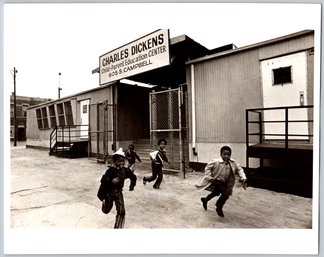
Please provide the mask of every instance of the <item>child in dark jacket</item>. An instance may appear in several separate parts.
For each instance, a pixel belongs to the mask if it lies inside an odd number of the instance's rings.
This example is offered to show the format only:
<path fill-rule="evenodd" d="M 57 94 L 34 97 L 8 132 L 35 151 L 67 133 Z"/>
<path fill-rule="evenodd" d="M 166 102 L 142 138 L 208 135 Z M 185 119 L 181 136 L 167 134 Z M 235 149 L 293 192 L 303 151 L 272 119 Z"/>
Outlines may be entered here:
<path fill-rule="evenodd" d="M 143 176 L 143 183 L 145 186 L 147 182 L 150 182 L 156 180 L 152 188 L 159 189 L 163 178 L 163 169 L 162 171 L 163 163 L 164 161 L 168 163 L 169 163 L 168 159 L 166 155 L 165 147 L 167 143 L 165 139 L 163 138 L 158 140 L 158 150 L 151 153 L 150 154 L 152 173 L 152 175 L 148 177 Z"/>
<path fill-rule="evenodd" d="M 114 164 L 106 170 L 105 174 L 101 177 L 101 182 L 97 196 L 103 203 L 103 212 L 107 214 L 112 208 L 114 202 L 115 202 L 116 210 L 117 211 L 115 224 L 114 228 L 123 228 L 125 221 L 125 209 L 123 193 L 124 182 L 128 177 L 131 181 L 129 188 L 130 191 L 133 191 L 136 184 L 136 175 L 128 168 L 124 167 L 125 159 L 125 155 L 121 148 L 116 152 L 112 156 Z"/>
<path fill-rule="evenodd" d="M 126 158 L 128 162 L 128 167 L 134 174 L 135 170 L 135 166 L 136 158 L 140 163 L 141 161 L 141 160 L 139 156 L 135 150 L 135 146 L 132 144 L 130 144 L 127 151 L 126 152 Z"/>

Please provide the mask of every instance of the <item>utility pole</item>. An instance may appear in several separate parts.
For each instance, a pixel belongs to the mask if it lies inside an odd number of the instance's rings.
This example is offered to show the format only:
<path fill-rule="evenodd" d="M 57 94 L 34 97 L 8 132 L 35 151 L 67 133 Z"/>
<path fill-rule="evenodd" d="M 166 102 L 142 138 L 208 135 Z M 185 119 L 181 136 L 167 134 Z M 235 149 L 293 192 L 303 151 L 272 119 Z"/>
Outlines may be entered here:
<path fill-rule="evenodd" d="M 58 97 L 60 100 L 60 91 L 62 90 L 61 85 L 61 76 L 60 78 L 61 74 L 60 72 L 59 74 L 59 82 L 58 93 Z"/>
<path fill-rule="evenodd" d="M 16 73 L 18 72 L 14 66 L 14 71 L 12 72 L 14 72 L 13 76 L 14 80 L 14 146 L 17 146 L 17 124 L 16 107 Z"/>

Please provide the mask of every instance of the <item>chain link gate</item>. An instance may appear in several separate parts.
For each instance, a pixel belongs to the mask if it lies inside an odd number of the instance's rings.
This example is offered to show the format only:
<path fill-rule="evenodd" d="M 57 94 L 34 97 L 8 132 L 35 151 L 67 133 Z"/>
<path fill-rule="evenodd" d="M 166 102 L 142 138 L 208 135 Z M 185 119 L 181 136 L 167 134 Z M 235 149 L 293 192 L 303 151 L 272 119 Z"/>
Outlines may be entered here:
<path fill-rule="evenodd" d="M 89 141 L 90 147 L 89 153 L 95 153 L 98 162 L 104 163 L 108 163 L 108 156 L 112 154 L 115 149 L 116 142 L 115 129 L 114 120 L 115 122 L 115 108 L 114 104 L 108 104 L 107 100 L 98 103 L 90 104 L 89 109 Z"/>
<path fill-rule="evenodd" d="M 183 93 L 180 87 L 176 89 L 171 89 L 164 91 L 150 93 L 150 138 L 152 147 L 157 145 L 158 138 L 165 138 L 167 141 L 166 150 L 170 165 L 163 167 L 167 170 L 178 172 L 183 172 L 185 178 L 185 152 L 184 141 L 185 125 L 183 111 L 184 102 L 183 99 Z"/>

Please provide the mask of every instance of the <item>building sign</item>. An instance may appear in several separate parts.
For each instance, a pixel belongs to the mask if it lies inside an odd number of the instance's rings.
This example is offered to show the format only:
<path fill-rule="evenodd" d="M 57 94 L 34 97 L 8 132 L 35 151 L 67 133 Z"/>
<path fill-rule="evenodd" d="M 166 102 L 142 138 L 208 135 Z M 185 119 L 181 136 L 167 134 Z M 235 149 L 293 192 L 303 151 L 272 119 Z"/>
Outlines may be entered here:
<path fill-rule="evenodd" d="M 104 84 L 151 70 L 165 66 L 170 65 L 169 42 L 169 30 L 159 30 L 117 49 L 103 55 L 99 57 L 100 79 L 100 85 Z"/>

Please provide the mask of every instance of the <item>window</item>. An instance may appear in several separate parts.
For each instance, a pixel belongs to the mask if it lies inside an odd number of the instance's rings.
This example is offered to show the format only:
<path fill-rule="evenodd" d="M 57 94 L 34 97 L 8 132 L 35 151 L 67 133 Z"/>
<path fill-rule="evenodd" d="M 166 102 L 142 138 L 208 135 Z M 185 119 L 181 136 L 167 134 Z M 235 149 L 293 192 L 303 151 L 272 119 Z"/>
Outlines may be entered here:
<path fill-rule="evenodd" d="M 10 131 L 10 137 L 13 138 L 14 138 L 14 126 L 11 126 Z"/>
<path fill-rule="evenodd" d="M 11 104 L 10 113 L 11 117 L 14 117 L 14 104 Z"/>
<path fill-rule="evenodd" d="M 68 125 L 74 125 L 73 120 L 73 116 L 72 112 L 71 103 L 70 101 L 66 102 L 64 104 L 65 113 L 66 121 L 67 126 Z"/>
<path fill-rule="evenodd" d="M 26 117 L 27 115 L 27 109 L 29 106 L 29 104 L 23 103 L 22 106 L 23 112 L 23 116 Z"/>
<path fill-rule="evenodd" d="M 49 111 L 51 126 L 51 128 L 53 128 L 57 126 L 55 111 L 55 107 L 56 106 L 53 105 L 49 106 Z"/>
<path fill-rule="evenodd" d="M 43 127 L 44 129 L 49 128 L 48 120 L 47 115 L 47 111 L 46 107 L 43 107 L 42 110 Z"/>
<path fill-rule="evenodd" d="M 40 129 L 44 129 L 49 128 L 48 123 L 47 115 L 47 111 L 46 107 L 44 107 L 40 109 L 36 109 L 36 113 L 38 128 Z"/>
<path fill-rule="evenodd" d="M 57 104 L 57 108 L 58 116 L 59 126 L 64 126 L 65 124 L 65 119 L 64 115 L 63 104 L 61 103 L 59 104 Z"/>
<path fill-rule="evenodd" d="M 40 109 L 36 109 L 36 114 L 37 118 L 38 128 L 41 129 L 43 128 L 42 121 L 41 113 Z"/>
<path fill-rule="evenodd" d="M 17 105 L 16 108 L 16 116 L 19 117 L 23 117 L 23 107 L 21 105 Z"/>
<path fill-rule="evenodd" d="M 282 67 L 275 69 L 273 69 L 273 85 L 282 85 L 288 83 L 292 83 L 291 68 L 291 66 L 287 66 L 289 67 Z"/>
<path fill-rule="evenodd" d="M 87 107 L 89 106 L 87 105 L 83 105 L 83 112 L 84 114 L 87 113 L 87 109 L 89 109 Z"/>

